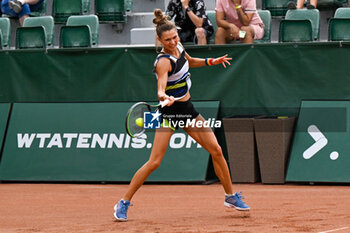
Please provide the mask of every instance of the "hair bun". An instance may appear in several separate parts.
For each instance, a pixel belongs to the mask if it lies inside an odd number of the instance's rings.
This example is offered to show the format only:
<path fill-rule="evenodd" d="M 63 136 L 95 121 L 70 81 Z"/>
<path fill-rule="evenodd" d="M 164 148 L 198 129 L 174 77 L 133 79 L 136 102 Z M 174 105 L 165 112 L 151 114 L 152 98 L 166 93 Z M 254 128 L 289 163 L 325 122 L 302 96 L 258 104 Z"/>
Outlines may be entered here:
<path fill-rule="evenodd" d="M 154 17 L 153 22 L 156 26 L 156 33 L 159 38 L 161 38 L 163 33 L 163 32 L 168 31 L 174 29 L 176 30 L 176 27 L 174 23 L 170 21 L 170 19 L 167 15 L 163 13 L 161 9 L 156 9 L 155 8 L 154 13 L 155 19 Z"/>
<path fill-rule="evenodd" d="M 163 13 L 161 9 L 156 9 L 155 8 L 154 13 L 155 18 L 153 19 L 153 23 L 157 25 L 157 26 L 159 25 L 166 24 L 168 20 L 168 17 L 164 14 Z"/>

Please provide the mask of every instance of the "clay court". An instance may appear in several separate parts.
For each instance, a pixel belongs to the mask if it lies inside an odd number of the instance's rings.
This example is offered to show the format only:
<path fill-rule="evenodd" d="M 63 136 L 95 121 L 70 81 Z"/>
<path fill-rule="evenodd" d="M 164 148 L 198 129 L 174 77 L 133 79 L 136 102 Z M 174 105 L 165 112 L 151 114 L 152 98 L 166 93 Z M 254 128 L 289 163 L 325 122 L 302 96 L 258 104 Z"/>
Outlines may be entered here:
<path fill-rule="evenodd" d="M 304 185 L 290 184 L 286 185 L 234 184 L 234 190 L 241 190 L 246 197 L 245 201 L 251 206 L 251 212 L 240 212 L 223 206 L 223 191 L 221 185 L 217 183 L 209 185 L 144 185 L 136 194 L 128 214 L 128 222 L 114 222 L 113 207 L 116 202 L 127 189 L 127 185 L 113 184 L 14 184 L 2 183 L 0 187 L 0 232 L 8 233 L 15 232 L 45 232 L 49 233 L 58 232 L 148 232 L 152 233 L 175 232 L 209 232 L 213 233 L 236 232 L 256 232 L 260 233 L 283 232 L 332 232 L 341 233 L 350 232 L 350 186 Z"/>

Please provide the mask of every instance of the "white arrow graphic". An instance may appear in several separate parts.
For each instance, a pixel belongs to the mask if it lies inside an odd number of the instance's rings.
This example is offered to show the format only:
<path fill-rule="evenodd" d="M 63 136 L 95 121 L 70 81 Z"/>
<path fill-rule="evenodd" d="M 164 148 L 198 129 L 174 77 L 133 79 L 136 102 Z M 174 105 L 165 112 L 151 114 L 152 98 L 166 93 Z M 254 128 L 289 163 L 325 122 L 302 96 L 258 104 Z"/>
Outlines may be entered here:
<path fill-rule="evenodd" d="M 304 151 L 303 156 L 304 159 L 309 159 L 311 158 L 324 147 L 327 145 L 328 141 L 326 137 L 324 135 L 315 125 L 310 125 L 307 130 L 310 135 L 315 141 L 315 143 L 307 149 Z"/>

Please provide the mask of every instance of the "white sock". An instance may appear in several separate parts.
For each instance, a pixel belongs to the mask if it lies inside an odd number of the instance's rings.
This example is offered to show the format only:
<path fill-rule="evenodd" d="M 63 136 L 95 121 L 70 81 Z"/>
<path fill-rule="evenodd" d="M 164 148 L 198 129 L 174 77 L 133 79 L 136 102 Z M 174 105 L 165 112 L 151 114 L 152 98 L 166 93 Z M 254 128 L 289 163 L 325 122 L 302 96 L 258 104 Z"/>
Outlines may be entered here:
<path fill-rule="evenodd" d="M 21 5 L 25 4 L 24 1 L 25 0 L 17 0 L 23 4 Z"/>

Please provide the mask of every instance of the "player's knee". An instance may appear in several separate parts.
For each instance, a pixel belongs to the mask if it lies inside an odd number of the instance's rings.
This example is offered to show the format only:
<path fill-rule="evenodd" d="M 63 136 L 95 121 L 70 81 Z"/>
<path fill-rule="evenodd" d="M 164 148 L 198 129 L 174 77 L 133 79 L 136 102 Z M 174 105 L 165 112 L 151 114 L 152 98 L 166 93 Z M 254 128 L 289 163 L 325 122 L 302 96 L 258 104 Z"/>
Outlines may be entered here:
<path fill-rule="evenodd" d="M 160 165 L 161 163 L 161 161 L 148 161 L 148 166 L 151 171 L 153 171 L 157 169 Z"/>
<path fill-rule="evenodd" d="M 218 144 L 214 146 L 213 147 L 210 153 L 211 153 L 211 155 L 214 160 L 220 158 L 222 155 L 222 149 L 220 145 Z"/>

